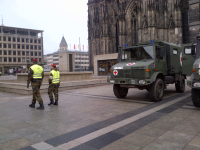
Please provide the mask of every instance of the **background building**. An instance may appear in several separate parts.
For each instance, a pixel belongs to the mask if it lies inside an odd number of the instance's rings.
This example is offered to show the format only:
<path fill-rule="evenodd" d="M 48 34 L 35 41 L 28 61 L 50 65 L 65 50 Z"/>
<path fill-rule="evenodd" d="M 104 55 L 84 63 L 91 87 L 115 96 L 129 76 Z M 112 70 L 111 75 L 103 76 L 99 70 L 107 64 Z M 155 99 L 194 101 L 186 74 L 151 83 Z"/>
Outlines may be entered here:
<path fill-rule="evenodd" d="M 200 18 L 199 16 L 200 4 L 199 0 L 133 0 L 88 0 L 88 35 L 89 49 L 90 69 L 94 69 L 94 67 L 98 67 L 100 65 L 94 61 L 94 56 L 101 55 L 105 55 L 118 52 L 118 46 L 125 47 L 125 45 L 130 46 L 142 42 L 157 39 L 177 44 L 192 42 L 196 42 L 195 37 L 199 33 L 200 29 Z M 95 63 L 98 66 L 94 66 Z"/>
<path fill-rule="evenodd" d="M 49 54 L 45 55 L 46 62 L 45 69 L 50 69 L 50 67 L 52 63 L 56 64 L 57 68 L 59 68 L 59 70 L 64 72 L 65 71 L 69 72 L 74 71 L 85 71 L 89 70 L 89 57 L 88 52 L 84 52 L 71 50 L 68 50 L 68 46 L 66 41 L 64 37 L 64 35 L 61 40 L 60 47 L 58 51 L 51 54 Z"/>
<path fill-rule="evenodd" d="M 26 70 L 27 66 L 30 66 L 32 63 L 33 58 L 37 58 L 39 62 L 39 64 L 43 65 L 44 64 L 43 57 L 43 31 L 41 30 L 37 30 L 21 28 L 11 27 L 10 27 L 2 25 L 0 27 L 0 71 L 4 73 L 5 71 L 9 72 L 9 69 L 18 70 Z"/>

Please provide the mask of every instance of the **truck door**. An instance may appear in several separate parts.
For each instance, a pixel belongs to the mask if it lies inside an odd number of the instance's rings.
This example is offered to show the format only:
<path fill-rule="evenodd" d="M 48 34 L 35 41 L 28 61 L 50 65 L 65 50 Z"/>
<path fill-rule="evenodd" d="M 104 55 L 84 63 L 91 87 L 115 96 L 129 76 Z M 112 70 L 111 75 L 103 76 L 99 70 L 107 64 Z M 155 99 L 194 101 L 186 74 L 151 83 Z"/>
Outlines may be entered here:
<path fill-rule="evenodd" d="M 180 53 L 180 64 L 181 62 L 182 59 L 182 61 L 182 74 L 191 75 L 192 73 L 192 69 L 195 57 L 195 55 L 192 55 L 192 50 L 191 46 L 185 46 L 183 52 L 182 51 L 182 57 L 181 55 Z M 181 57 L 183 58 L 181 59 Z"/>
<path fill-rule="evenodd" d="M 164 48 L 165 47 L 161 47 L 155 46 L 156 52 L 156 59 L 155 63 L 156 61 L 155 65 L 155 69 L 159 69 L 157 70 L 161 72 L 165 75 L 167 74 L 166 61 L 166 54 Z"/>

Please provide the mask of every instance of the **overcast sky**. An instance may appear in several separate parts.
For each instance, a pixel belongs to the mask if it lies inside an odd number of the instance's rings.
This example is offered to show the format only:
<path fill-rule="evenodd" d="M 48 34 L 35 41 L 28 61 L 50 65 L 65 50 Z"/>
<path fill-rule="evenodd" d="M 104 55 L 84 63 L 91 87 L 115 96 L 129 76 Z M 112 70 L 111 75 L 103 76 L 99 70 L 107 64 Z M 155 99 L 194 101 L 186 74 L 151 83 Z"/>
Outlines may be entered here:
<path fill-rule="evenodd" d="M 79 43 L 79 38 L 80 36 L 81 45 L 85 45 L 84 46 L 85 51 L 87 51 L 88 42 L 87 37 L 88 39 L 87 22 L 87 11 L 88 9 L 87 4 L 88 0 L 0 0 L 0 14 L 1 20 L 0 24 L 2 24 L 2 14 L 3 16 L 3 22 L 4 26 L 5 26 L 34 29 L 43 30 L 44 48 L 44 54 L 52 53 L 58 50 L 63 34 L 70 50 L 70 45 L 72 50 L 74 46 L 74 43 L 77 47 Z"/>

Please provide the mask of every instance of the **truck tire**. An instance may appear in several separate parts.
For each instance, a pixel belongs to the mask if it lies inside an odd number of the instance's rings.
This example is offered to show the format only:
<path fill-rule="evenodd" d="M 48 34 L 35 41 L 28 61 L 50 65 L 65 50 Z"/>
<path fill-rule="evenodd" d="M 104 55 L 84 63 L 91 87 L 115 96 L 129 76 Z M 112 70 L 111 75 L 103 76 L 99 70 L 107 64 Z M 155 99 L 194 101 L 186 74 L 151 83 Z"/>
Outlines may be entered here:
<path fill-rule="evenodd" d="M 185 78 L 182 76 L 180 80 L 181 81 L 179 81 L 176 83 L 175 84 L 176 92 L 179 93 L 183 93 L 185 90 Z"/>
<path fill-rule="evenodd" d="M 150 91 L 149 89 L 150 95 L 151 100 L 157 102 L 162 100 L 164 93 L 164 85 L 163 80 L 158 78 L 159 79 L 155 79 L 157 80 L 150 86 Z"/>
<path fill-rule="evenodd" d="M 199 95 L 200 90 L 198 89 L 191 89 L 192 100 L 193 104 L 195 107 L 199 107 L 200 109 L 200 93 Z"/>
<path fill-rule="evenodd" d="M 115 84 L 113 85 L 113 89 L 114 95 L 118 98 L 122 98 L 126 97 L 128 92 L 128 88 L 119 87 L 121 86 L 116 84 Z"/>

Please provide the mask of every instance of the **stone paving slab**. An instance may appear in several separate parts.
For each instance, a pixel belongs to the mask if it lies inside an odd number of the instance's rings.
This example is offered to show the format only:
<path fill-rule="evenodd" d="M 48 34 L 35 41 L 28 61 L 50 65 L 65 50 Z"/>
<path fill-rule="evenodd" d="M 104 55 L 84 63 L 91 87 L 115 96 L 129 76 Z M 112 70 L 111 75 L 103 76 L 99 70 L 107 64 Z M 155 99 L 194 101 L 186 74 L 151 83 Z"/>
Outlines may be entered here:
<path fill-rule="evenodd" d="M 156 103 L 149 102 L 148 93 L 146 90 L 140 91 L 133 89 L 129 90 L 129 93 L 125 100 L 120 100 L 114 97 L 111 85 L 69 90 L 60 92 L 59 101 L 59 105 L 50 107 L 46 104 L 50 103 L 47 93 L 41 95 L 44 101 L 45 110 L 41 110 L 33 109 L 28 107 L 31 101 L 32 95 L 25 96 L 18 94 L 0 92 L 0 149 L 50 149 L 54 150 L 69 149 L 69 145 L 73 149 L 90 150 L 101 149 L 105 150 L 116 149 L 143 149 L 147 150 L 158 149 L 200 149 L 200 135 L 199 120 L 200 110 L 193 107 L 187 108 L 183 106 L 188 106 L 192 104 L 190 98 L 182 99 L 177 103 L 162 109 L 145 117 L 140 115 L 142 118 L 129 124 L 124 126 L 118 130 L 114 130 L 105 134 L 102 131 L 102 136 L 87 141 L 86 139 L 81 139 L 81 136 L 91 137 L 89 134 L 106 127 L 110 129 L 115 128 L 112 124 L 118 123 L 126 118 L 136 116 L 136 115 L 145 111 L 150 111 L 167 103 L 172 102 L 182 96 L 189 94 L 189 88 L 186 88 L 186 93 L 180 94 L 180 96 L 175 92 L 174 85 L 165 91 L 165 95 L 163 101 Z M 62 140 L 68 138 L 70 143 L 64 143 L 61 145 L 57 145 L 58 136 Z M 52 145 L 52 141 L 55 141 L 55 145 Z"/>

